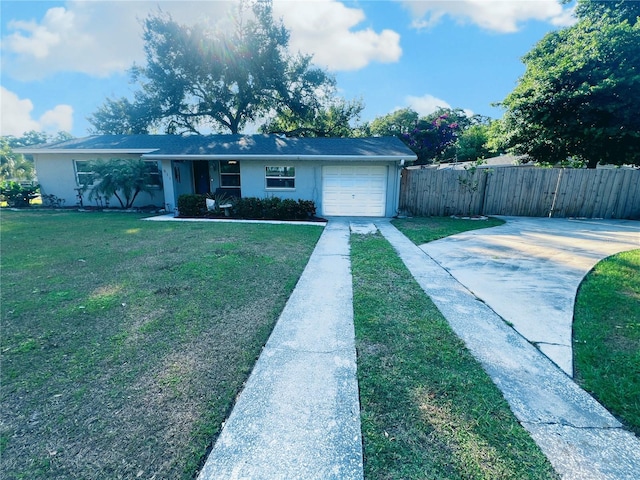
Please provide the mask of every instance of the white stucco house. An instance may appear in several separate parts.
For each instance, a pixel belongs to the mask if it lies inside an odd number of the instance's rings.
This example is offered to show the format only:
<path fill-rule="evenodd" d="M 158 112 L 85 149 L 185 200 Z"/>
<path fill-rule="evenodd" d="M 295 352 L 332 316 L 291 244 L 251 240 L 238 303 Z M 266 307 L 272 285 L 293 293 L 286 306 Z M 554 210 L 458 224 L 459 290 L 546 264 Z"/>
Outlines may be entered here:
<path fill-rule="evenodd" d="M 56 143 L 22 148 L 15 151 L 33 156 L 41 192 L 64 199 L 66 207 L 78 202 L 78 189 L 91 178 L 90 161 L 98 159 L 139 159 L 157 164 L 158 176 L 152 194 L 140 194 L 134 205 L 163 207 L 170 212 L 175 211 L 178 197 L 186 193 L 208 193 L 225 192 L 235 196 L 263 198 L 273 196 L 314 201 L 319 214 L 325 216 L 392 216 L 397 213 L 402 168 L 416 159 L 416 155 L 396 137 L 349 138 L 285 138 L 274 135 L 221 135 L 199 136 L 155 135 L 98 135 Z M 85 205 L 91 205 L 86 192 L 84 198 Z M 117 204 L 112 198 L 109 205 Z"/>

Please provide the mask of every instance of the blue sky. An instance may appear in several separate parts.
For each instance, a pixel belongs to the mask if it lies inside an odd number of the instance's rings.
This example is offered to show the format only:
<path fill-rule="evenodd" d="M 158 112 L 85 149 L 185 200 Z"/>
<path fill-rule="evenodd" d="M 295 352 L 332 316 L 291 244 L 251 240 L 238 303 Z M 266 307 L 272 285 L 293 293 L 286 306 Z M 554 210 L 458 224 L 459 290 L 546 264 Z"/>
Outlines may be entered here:
<path fill-rule="evenodd" d="M 515 86 L 524 69 L 521 59 L 547 32 L 573 24 L 572 5 L 562 5 L 559 0 L 375 0 L 355 1 L 321 0 L 274 0 L 274 11 L 291 31 L 291 49 L 314 55 L 315 62 L 335 75 L 340 95 L 348 99 L 361 99 L 366 106 L 360 121 L 368 121 L 399 108 L 410 107 L 424 115 L 430 113 L 439 106 L 463 109 L 499 119 L 503 112 L 491 104 L 501 101 Z M 0 135 L 19 135 L 28 130 L 68 131 L 75 136 L 86 136 L 91 125 L 85 119 L 109 97 L 130 96 L 136 87 L 130 84 L 127 69 L 135 62 L 144 62 L 140 20 L 159 7 L 181 23 L 190 24 L 204 20 L 212 23 L 227 19 L 232 1 L 121 1 L 10 1 L 2 0 L 1 5 L 1 102 Z"/>

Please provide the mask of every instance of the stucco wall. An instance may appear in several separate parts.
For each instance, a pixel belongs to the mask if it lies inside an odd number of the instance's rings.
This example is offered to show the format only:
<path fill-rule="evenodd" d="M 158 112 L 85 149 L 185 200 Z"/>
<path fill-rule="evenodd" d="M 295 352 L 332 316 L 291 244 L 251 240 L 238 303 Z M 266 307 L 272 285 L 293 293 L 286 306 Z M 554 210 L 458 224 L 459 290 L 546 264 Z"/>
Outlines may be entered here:
<path fill-rule="evenodd" d="M 311 200 L 315 202 L 318 212 L 322 212 L 322 166 L 344 165 L 344 162 L 324 162 L 302 161 L 281 162 L 275 161 L 240 161 L 241 170 L 242 196 L 263 198 L 273 196 L 283 198 Z M 348 164 L 353 166 L 384 165 L 388 167 L 387 186 L 386 216 L 390 217 L 396 215 L 398 206 L 399 186 L 399 170 L 395 162 L 377 162 L 373 163 L 359 162 L 351 162 Z M 295 189 L 266 189 L 265 170 L 267 166 L 295 166 Z"/>
<path fill-rule="evenodd" d="M 323 212 L 322 197 L 322 166 L 344 165 L 344 162 L 308 161 L 260 161 L 240 160 L 241 184 L 242 196 L 264 198 L 274 196 L 296 200 L 314 200 L 318 212 Z M 53 194 L 65 200 L 64 206 L 75 206 L 78 201 L 76 191 L 77 186 L 73 160 L 89 161 L 101 158 L 107 160 L 113 157 L 103 157 L 87 154 L 76 154 L 72 156 L 64 154 L 40 154 L 35 157 L 36 170 L 43 194 Z M 140 207 L 151 205 L 166 208 L 169 212 L 175 209 L 178 197 L 182 194 L 194 192 L 193 166 L 191 161 L 180 161 L 162 160 L 161 165 L 164 189 L 155 190 L 153 196 L 143 192 L 137 196 L 134 206 Z M 400 178 L 398 166 L 393 162 L 349 162 L 349 165 L 359 166 L 376 165 L 384 165 L 388 167 L 387 185 L 386 216 L 392 216 L 397 214 Z M 265 171 L 267 166 L 284 166 L 295 167 L 295 189 L 266 189 Z M 215 190 L 219 185 L 218 161 L 210 161 L 211 192 Z M 94 206 L 98 203 L 94 200 L 90 200 L 88 191 L 84 195 L 84 206 Z M 109 203 L 113 208 L 120 205 L 114 196 Z M 139 159 L 138 155 L 120 155 L 119 158 Z"/>
<path fill-rule="evenodd" d="M 108 160 L 114 156 L 102 157 L 86 154 L 76 154 L 72 156 L 67 154 L 40 154 L 34 156 L 35 165 L 37 177 L 43 194 L 52 194 L 65 201 L 63 206 L 72 207 L 78 204 L 76 189 L 80 186 L 76 183 L 76 178 L 74 166 L 74 161 L 88 161 L 100 159 Z M 163 189 L 155 189 L 152 195 L 144 192 L 140 192 L 133 206 L 139 207 L 151 205 L 161 207 L 165 205 Z M 89 199 L 89 190 L 83 194 L 83 206 L 96 206 L 98 202 Z M 119 207 L 119 201 L 113 196 L 109 201 L 110 207 Z M 118 158 L 129 159 L 139 159 L 139 156 L 131 155 L 119 155 Z"/>

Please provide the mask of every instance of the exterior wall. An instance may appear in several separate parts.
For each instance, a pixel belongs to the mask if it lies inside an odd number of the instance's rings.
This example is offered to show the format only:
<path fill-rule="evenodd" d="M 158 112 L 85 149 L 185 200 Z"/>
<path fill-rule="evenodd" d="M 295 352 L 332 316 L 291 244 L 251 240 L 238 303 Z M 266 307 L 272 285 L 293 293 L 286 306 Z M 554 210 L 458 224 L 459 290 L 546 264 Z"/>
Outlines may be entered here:
<path fill-rule="evenodd" d="M 59 198 L 64 200 L 63 206 L 72 207 L 78 204 L 77 190 L 79 186 L 76 181 L 74 161 L 88 161 L 100 159 L 108 160 L 114 156 L 103 157 L 86 154 L 39 154 L 34 156 L 36 172 L 42 193 L 55 195 Z M 140 207 L 152 205 L 162 208 L 166 202 L 162 188 L 158 188 L 151 194 L 140 192 L 133 206 Z M 96 200 L 89 200 L 89 190 L 83 194 L 83 206 L 97 206 Z M 119 206 L 118 200 L 114 196 L 108 201 L 111 207 Z M 138 155 L 119 155 L 118 158 L 140 159 Z M 163 171 L 163 180 L 167 179 Z"/>
<path fill-rule="evenodd" d="M 344 165 L 346 162 L 332 161 L 255 161 L 239 159 L 240 164 L 242 196 L 264 198 L 274 196 L 286 199 L 315 201 L 318 213 L 323 211 L 322 198 L 322 167 L 332 165 Z M 74 160 L 85 161 L 100 159 L 108 160 L 111 156 L 101 157 L 89 154 L 41 154 L 34 155 L 37 175 L 43 193 L 55 195 L 65 201 L 64 206 L 71 207 L 78 203 Z M 137 197 L 134 206 L 140 207 L 151 205 L 163 208 L 172 213 L 177 205 L 177 198 L 182 194 L 194 192 L 193 165 L 191 161 L 180 161 L 162 160 L 161 166 L 164 189 L 155 190 L 153 195 L 142 192 Z M 387 187 L 386 216 L 393 216 L 397 214 L 400 183 L 400 170 L 395 162 L 348 162 L 353 166 L 382 165 L 388 166 Z M 282 189 L 266 188 L 265 170 L 267 166 L 286 166 L 295 167 L 295 189 Z M 210 161 L 211 192 L 215 192 L 219 185 L 219 161 Z M 97 206 L 96 200 L 89 200 L 89 192 L 84 192 L 84 206 Z M 114 197 L 109 200 L 109 206 L 115 207 L 119 205 L 118 200 Z M 119 158 L 139 159 L 139 155 L 120 155 Z"/>
<path fill-rule="evenodd" d="M 241 172 L 242 196 L 263 198 L 273 196 L 282 198 L 310 200 L 314 200 L 318 212 L 322 212 L 323 208 L 322 201 L 322 166 L 344 165 L 344 162 L 324 162 L 302 161 L 281 162 L 275 161 L 240 161 Z M 389 217 L 397 215 L 400 184 L 400 170 L 395 162 L 350 162 L 349 165 L 357 166 L 378 165 L 384 165 L 388 167 L 387 182 L 387 195 L 385 216 Z M 266 189 L 265 170 L 267 166 L 290 166 L 295 167 L 295 189 Z"/>

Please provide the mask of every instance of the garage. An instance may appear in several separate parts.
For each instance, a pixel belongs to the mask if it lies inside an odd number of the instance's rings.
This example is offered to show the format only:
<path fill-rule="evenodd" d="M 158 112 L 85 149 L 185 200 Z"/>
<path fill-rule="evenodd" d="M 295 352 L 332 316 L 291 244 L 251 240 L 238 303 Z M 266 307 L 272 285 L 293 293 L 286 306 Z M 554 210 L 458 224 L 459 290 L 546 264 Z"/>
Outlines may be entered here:
<path fill-rule="evenodd" d="M 322 194 L 323 216 L 363 216 L 384 217 L 387 203 L 387 166 L 358 166 L 342 165 L 340 166 L 324 166 L 322 172 Z"/>

